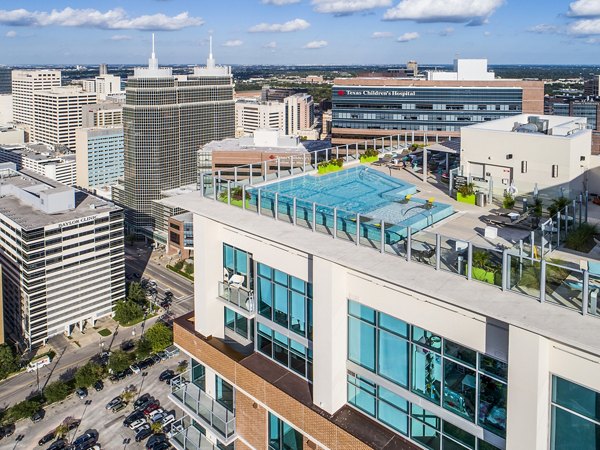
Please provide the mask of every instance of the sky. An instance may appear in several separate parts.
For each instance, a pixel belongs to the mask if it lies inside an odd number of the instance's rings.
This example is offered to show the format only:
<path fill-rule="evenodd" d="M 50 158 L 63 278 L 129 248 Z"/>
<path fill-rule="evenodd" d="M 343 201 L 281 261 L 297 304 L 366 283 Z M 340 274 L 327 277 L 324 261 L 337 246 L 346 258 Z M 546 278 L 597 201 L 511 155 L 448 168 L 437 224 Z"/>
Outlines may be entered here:
<path fill-rule="evenodd" d="M 561 1 L 557 0 L 130 0 L 126 2 L 113 0 L 1 0 L 0 5 L 0 64 L 10 65 L 43 64 L 145 64 L 150 53 L 151 32 L 156 33 L 156 51 L 161 65 L 204 63 L 208 52 L 208 36 L 213 34 L 216 63 L 229 64 L 278 64 L 293 65 L 316 64 L 374 64 L 397 65 L 413 59 L 425 64 L 449 64 L 457 56 L 468 58 L 487 58 L 491 64 L 584 64 L 597 65 L 600 61 L 600 0 Z"/>

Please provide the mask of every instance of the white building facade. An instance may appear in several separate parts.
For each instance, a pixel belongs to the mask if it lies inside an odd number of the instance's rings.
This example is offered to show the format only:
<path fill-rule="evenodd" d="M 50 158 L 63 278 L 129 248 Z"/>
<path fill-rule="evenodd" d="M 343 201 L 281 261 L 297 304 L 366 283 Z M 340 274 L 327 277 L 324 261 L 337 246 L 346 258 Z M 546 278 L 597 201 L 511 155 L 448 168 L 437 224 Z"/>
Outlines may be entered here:
<path fill-rule="evenodd" d="M 70 334 L 75 325 L 82 329 L 87 325 L 93 325 L 98 318 L 111 315 L 115 302 L 125 296 L 124 268 L 123 214 L 121 209 L 108 202 L 26 171 L 18 172 L 3 166 L 0 206 L 0 234 L 3 244 L 0 248 L 0 258 L 4 275 L 3 289 L 6 331 L 9 336 L 25 348 L 43 345 L 49 337 L 62 333 Z"/>
<path fill-rule="evenodd" d="M 240 137 L 246 135 L 250 135 L 259 129 L 272 129 L 284 131 L 285 127 L 285 105 L 280 102 L 261 102 L 257 100 L 249 99 L 238 99 L 235 104 L 236 122 L 236 137 Z"/>
<path fill-rule="evenodd" d="M 61 153 L 53 150 L 51 146 L 26 144 L 27 145 L 6 145 L 0 146 L 0 163 L 10 162 L 16 165 L 17 170 L 25 169 L 46 177 L 50 179 L 69 186 L 76 186 L 76 158 L 74 153 L 70 154 Z"/>
<path fill-rule="evenodd" d="M 46 90 L 61 86 L 61 71 L 57 70 L 13 70 L 12 73 L 13 118 L 16 123 L 33 126 L 34 120 L 34 92 Z"/>

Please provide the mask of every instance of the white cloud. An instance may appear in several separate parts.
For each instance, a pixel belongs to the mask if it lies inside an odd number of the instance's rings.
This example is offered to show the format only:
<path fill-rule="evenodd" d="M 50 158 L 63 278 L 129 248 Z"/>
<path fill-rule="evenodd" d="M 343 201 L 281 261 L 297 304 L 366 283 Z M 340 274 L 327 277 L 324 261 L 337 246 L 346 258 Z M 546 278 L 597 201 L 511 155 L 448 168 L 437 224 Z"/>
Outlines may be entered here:
<path fill-rule="evenodd" d="M 318 49 L 326 47 L 328 44 L 328 42 L 324 40 L 320 40 L 316 41 L 312 41 L 307 43 L 303 48 L 308 49 Z"/>
<path fill-rule="evenodd" d="M 398 37 L 397 41 L 402 43 L 411 41 L 419 38 L 420 36 L 418 32 L 407 32 Z"/>
<path fill-rule="evenodd" d="M 398 5 L 387 10 L 384 15 L 384 20 L 412 20 L 418 22 L 438 22 L 465 23 L 471 25 L 480 25 L 486 22 L 490 15 L 494 13 L 496 9 L 503 5 L 504 0 L 401 0 Z"/>
<path fill-rule="evenodd" d="M 5 36 L 8 38 L 15 38 L 17 36 L 17 32 L 13 30 L 11 30 L 7 32 Z"/>
<path fill-rule="evenodd" d="M 380 7 L 386 7 L 392 5 L 392 0 L 312 0 L 311 3 L 314 7 L 314 11 L 321 13 L 346 14 L 368 10 Z"/>
<path fill-rule="evenodd" d="M 600 1 L 596 0 L 578 0 L 570 3 L 569 8 L 567 15 L 573 17 L 595 17 L 600 16 Z"/>
<path fill-rule="evenodd" d="M 249 31 L 252 32 L 292 32 L 306 29 L 310 27 L 310 23 L 303 19 L 298 18 L 284 23 L 279 24 L 275 23 L 273 24 L 265 23 L 261 23 L 250 28 Z"/>
<path fill-rule="evenodd" d="M 371 38 L 376 39 L 389 38 L 393 37 L 394 34 L 391 32 L 373 32 L 373 35 L 372 33 Z"/>
<path fill-rule="evenodd" d="M 198 17 L 190 17 L 187 11 L 174 16 L 168 16 L 162 13 L 150 15 L 145 15 L 130 17 L 123 8 L 117 8 L 104 12 L 94 9 L 76 9 L 68 7 L 62 10 L 42 11 L 29 11 L 25 9 L 5 10 L 0 10 L 0 24 L 12 26 L 30 26 L 43 27 L 48 26 L 81 27 L 107 29 L 163 30 L 168 31 L 179 30 L 183 28 L 202 25 L 204 21 Z"/>
<path fill-rule="evenodd" d="M 280 6 L 298 3 L 301 1 L 299 0 L 262 0 L 263 5 L 264 4 L 269 4 L 273 5 Z"/>
<path fill-rule="evenodd" d="M 581 36 L 600 35 L 600 19 L 585 19 L 583 20 L 578 20 L 574 22 L 569 25 L 568 30 L 569 34 Z"/>
<path fill-rule="evenodd" d="M 451 35 L 455 31 L 453 27 L 447 27 L 439 32 L 439 35 L 442 36 L 447 36 Z"/>
<path fill-rule="evenodd" d="M 490 31 L 486 31 L 482 34 L 487 37 L 490 36 L 491 36 L 492 33 Z"/>
<path fill-rule="evenodd" d="M 554 25 L 548 24 L 539 24 L 529 28 L 527 31 L 534 33 L 542 34 L 555 33 L 559 31 L 558 27 Z"/>
<path fill-rule="evenodd" d="M 131 36 L 127 35 L 122 35 L 118 34 L 117 35 L 113 35 L 110 39 L 114 41 L 124 41 L 133 39 Z"/>
<path fill-rule="evenodd" d="M 263 46 L 263 48 L 272 49 L 276 49 L 277 47 L 277 42 L 273 41 L 271 41 Z"/>
<path fill-rule="evenodd" d="M 243 45 L 243 41 L 238 39 L 234 40 L 229 40 L 223 43 L 222 45 L 225 47 L 237 47 Z"/>

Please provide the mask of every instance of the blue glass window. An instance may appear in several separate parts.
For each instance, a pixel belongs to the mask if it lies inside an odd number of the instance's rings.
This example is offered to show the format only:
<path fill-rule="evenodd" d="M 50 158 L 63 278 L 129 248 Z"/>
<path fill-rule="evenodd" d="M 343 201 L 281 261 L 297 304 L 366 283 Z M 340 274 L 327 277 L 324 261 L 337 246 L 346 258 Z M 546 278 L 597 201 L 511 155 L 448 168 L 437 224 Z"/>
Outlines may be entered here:
<path fill-rule="evenodd" d="M 234 412 L 234 391 L 232 385 L 228 383 L 224 380 L 218 376 L 216 376 L 215 380 L 216 396 L 216 401 L 222 405 L 230 411 Z"/>
<path fill-rule="evenodd" d="M 269 418 L 268 422 L 269 426 L 268 434 L 269 438 L 269 450 L 303 450 L 303 437 L 301 433 L 297 431 L 288 424 L 271 413 L 269 413 Z"/>
<path fill-rule="evenodd" d="M 386 330 L 398 335 L 404 337 L 408 338 L 408 323 L 384 313 L 379 312 L 379 327 Z"/>
<path fill-rule="evenodd" d="M 308 380 L 312 380 L 312 352 L 301 344 L 274 330 L 259 322 L 257 325 L 257 333 L 256 350 L 284 366 L 292 370 Z"/>
<path fill-rule="evenodd" d="M 406 340 L 388 332 L 382 330 L 379 332 L 378 349 L 379 353 L 378 364 L 378 373 L 384 377 L 389 379 L 404 387 L 408 388 L 409 350 L 409 344 Z"/>
<path fill-rule="evenodd" d="M 348 359 L 370 370 L 375 371 L 375 328 L 371 325 L 353 317 L 348 317 Z"/>
<path fill-rule="evenodd" d="M 412 391 L 432 401 L 438 405 L 440 401 L 441 383 L 441 356 L 426 348 L 412 344 Z"/>
<path fill-rule="evenodd" d="M 348 303 L 348 310 L 349 314 L 370 323 L 375 324 L 375 317 L 376 315 L 373 309 L 359 303 L 350 300 Z"/>

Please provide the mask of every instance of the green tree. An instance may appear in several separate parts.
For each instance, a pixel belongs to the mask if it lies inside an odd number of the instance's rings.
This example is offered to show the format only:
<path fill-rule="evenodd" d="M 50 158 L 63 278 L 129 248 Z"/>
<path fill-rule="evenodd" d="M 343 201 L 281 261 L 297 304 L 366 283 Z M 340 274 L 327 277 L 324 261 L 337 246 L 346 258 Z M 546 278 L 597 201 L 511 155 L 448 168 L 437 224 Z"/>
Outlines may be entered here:
<path fill-rule="evenodd" d="M 146 294 L 145 290 L 141 285 L 141 283 L 133 282 L 128 285 L 128 294 L 127 299 L 142 305 L 146 300 Z"/>
<path fill-rule="evenodd" d="M 153 349 L 152 344 L 149 340 L 144 337 L 138 341 L 136 349 L 136 355 L 138 359 L 142 359 L 146 358 L 151 354 Z"/>
<path fill-rule="evenodd" d="M 88 387 L 94 384 L 97 380 L 101 378 L 103 374 L 102 366 L 94 362 L 91 361 L 80 367 L 79 367 L 75 375 L 75 379 L 77 387 Z"/>
<path fill-rule="evenodd" d="M 176 262 L 173 267 L 174 267 L 175 270 L 180 271 L 181 271 L 184 266 L 184 261 L 180 260 Z"/>
<path fill-rule="evenodd" d="M 130 300 L 119 300 L 115 306 L 115 312 L 114 319 L 122 325 L 127 325 L 142 318 L 144 314 L 143 310 L 141 306 L 135 302 Z"/>
<path fill-rule="evenodd" d="M 173 333 L 171 329 L 161 322 L 157 322 L 151 327 L 147 330 L 145 334 L 144 339 L 150 342 L 153 351 L 155 352 L 162 351 L 173 343 Z"/>
<path fill-rule="evenodd" d="M 48 403 L 53 403 L 61 401 L 65 399 L 71 392 L 71 390 L 67 382 L 60 381 L 55 381 L 55 382 L 48 384 L 44 390 L 44 397 Z"/>
<path fill-rule="evenodd" d="M 117 350 L 112 353 L 109 358 L 108 367 L 113 373 L 120 372 L 128 368 L 134 359 L 134 354 L 125 352 L 121 350 Z"/>
<path fill-rule="evenodd" d="M 8 409 L 6 416 L 6 421 L 10 423 L 25 418 L 32 416 L 39 409 L 41 405 L 39 401 L 30 400 L 26 400 L 21 402 L 14 405 Z"/>
<path fill-rule="evenodd" d="M 192 275 L 194 272 L 194 265 L 189 263 L 185 265 L 184 272 L 189 275 Z"/>
<path fill-rule="evenodd" d="M 3 379 L 13 372 L 15 372 L 19 367 L 15 353 L 13 349 L 10 345 L 6 344 L 2 344 L 0 347 L 0 379 Z"/>

